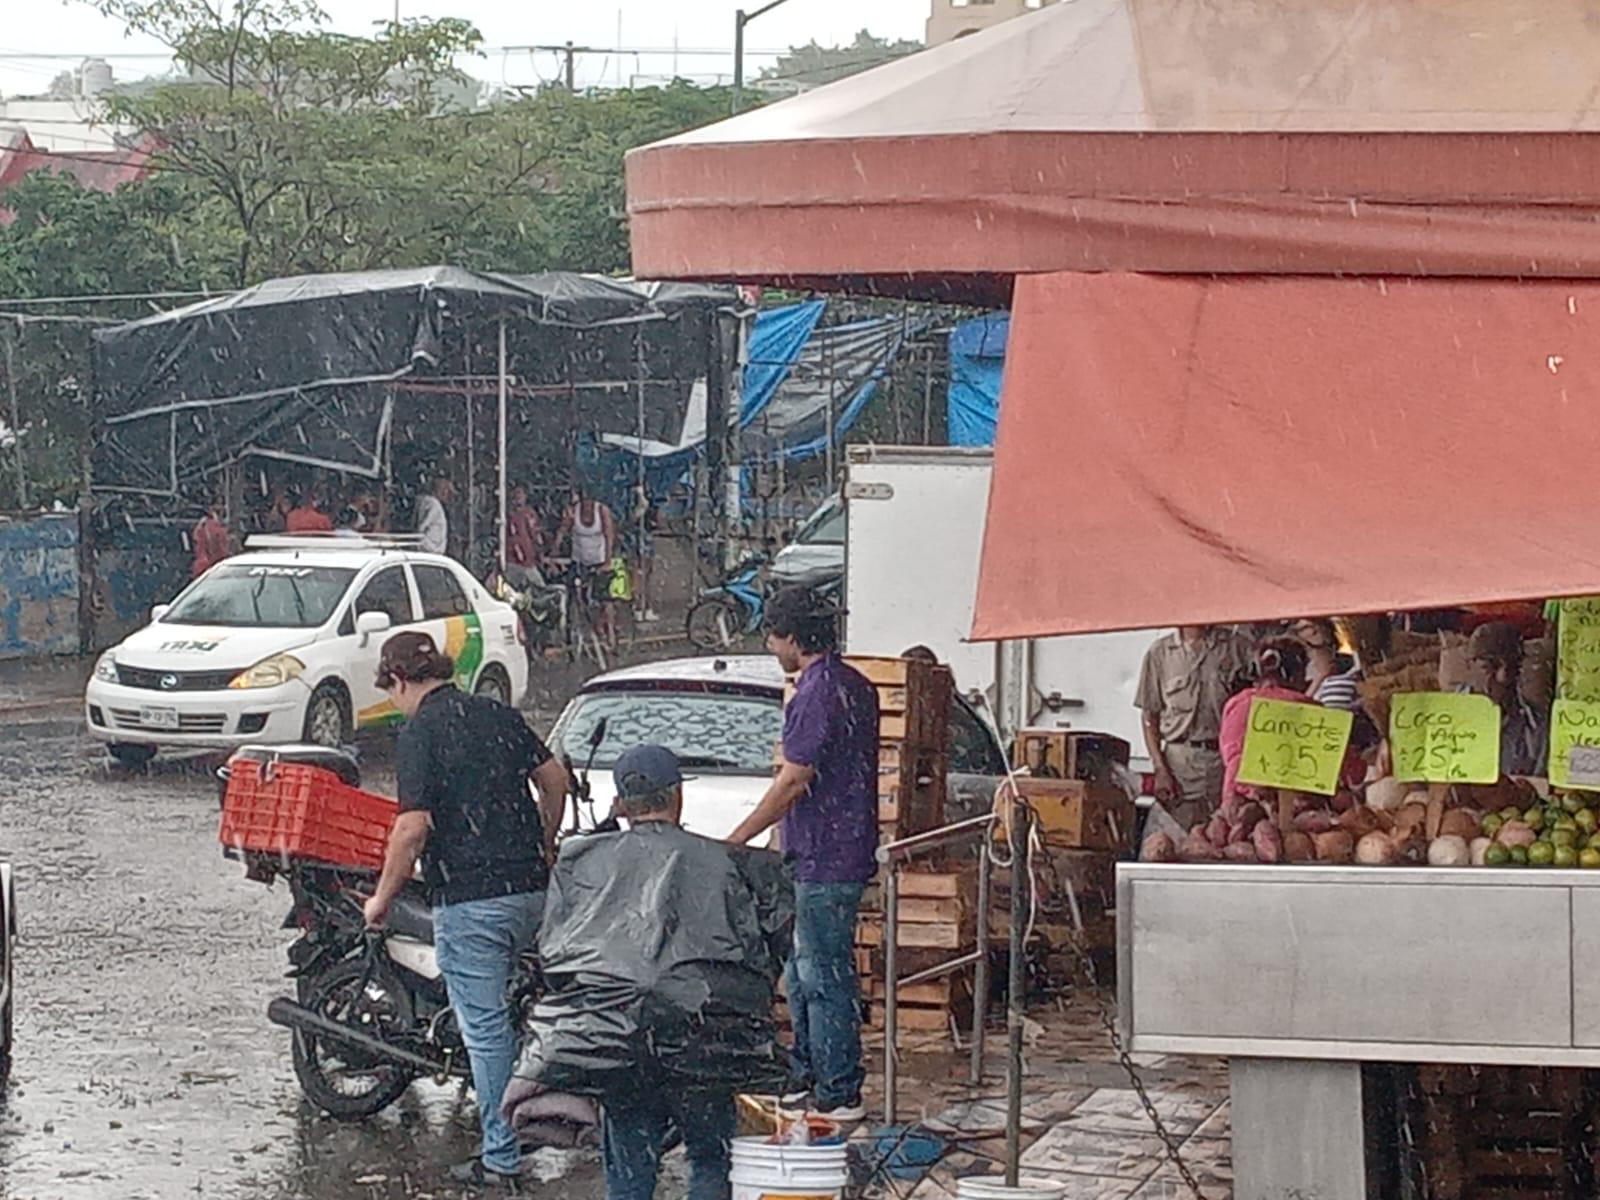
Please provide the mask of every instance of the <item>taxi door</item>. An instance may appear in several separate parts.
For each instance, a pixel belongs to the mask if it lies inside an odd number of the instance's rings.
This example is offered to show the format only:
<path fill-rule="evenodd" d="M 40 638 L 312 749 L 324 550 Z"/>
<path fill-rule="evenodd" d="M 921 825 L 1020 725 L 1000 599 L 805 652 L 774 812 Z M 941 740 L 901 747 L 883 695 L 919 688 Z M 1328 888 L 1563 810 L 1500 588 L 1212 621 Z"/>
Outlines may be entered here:
<path fill-rule="evenodd" d="M 382 645 L 394 632 L 404 628 L 417 628 L 417 612 L 411 584 L 401 562 L 382 566 L 361 588 L 341 622 L 340 632 L 346 644 L 346 682 L 351 694 L 354 723 L 358 729 L 398 724 L 403 717 L 374 682 Z M 368 611 L 386 612 L 391 622 L 390 630 L 367 638 L 365 646 L 354 628 L 356 617 Z"/>

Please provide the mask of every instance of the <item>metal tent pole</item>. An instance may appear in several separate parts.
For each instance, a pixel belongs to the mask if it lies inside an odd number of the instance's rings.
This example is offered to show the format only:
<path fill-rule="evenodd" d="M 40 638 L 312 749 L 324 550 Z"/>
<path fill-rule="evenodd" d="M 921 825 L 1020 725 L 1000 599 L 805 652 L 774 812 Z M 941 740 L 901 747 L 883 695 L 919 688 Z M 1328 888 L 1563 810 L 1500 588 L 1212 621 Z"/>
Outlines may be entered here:
<path fill-rule="evenodd" d="M 1025 967 L 1026 935 L 1030 909 L 1031 826 L 1032 812 L 1025 804 L 1014 803 L 1014 818 L 1009 840 L 1012 858 L 1011 901 L 1010 905 L 1008 1010 L 1007 1117 L 1005 1178 L 1007 1187 L 1017 1187 L 1020 1161 L 1021 1108 L 1026 976 Z"/>
<path fill-rule="evenodd" d="M 5 355 L 5 365 L 12 431 L 14 439 L 13 449 L 17 475 L 16 486 L 18 508 L 25 511 L 29 505 L 29 497 L 18 392 L 16 382 L 13 334 L 8 331 L 3 340 Z"/>
<path fill-rule="evenodd" d="M 497 454 L 498 476 L 498 559 L 501 572 L 505 570 L 508 561 L 507 544 L 508 511 L 507 504 L 507 438 L 508 382 L 506 334 L 506 322 L 502 315 L 498 325 L 498 449 Z"/>

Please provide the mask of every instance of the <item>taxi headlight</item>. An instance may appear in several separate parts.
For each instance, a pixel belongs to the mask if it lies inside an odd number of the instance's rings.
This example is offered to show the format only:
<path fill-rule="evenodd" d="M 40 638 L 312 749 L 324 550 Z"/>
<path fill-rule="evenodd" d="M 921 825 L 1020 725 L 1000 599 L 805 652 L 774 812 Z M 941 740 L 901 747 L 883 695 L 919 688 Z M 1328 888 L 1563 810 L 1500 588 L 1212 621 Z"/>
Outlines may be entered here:
<path fill-rule="evenodd" d="M 119 682 L 114 651 L 107 651 L 100 656 L 94 671 L 94 677 L 100 681 L 114 684 Z"/>
<path fill-rule="evenodd" d="M 233 689 L 245 689 L 275 687 L 299 677 L 306 668 L 300 660 L 289 654 L 278 654 L 263 660 L 237 675 L 228 686 Z"/>

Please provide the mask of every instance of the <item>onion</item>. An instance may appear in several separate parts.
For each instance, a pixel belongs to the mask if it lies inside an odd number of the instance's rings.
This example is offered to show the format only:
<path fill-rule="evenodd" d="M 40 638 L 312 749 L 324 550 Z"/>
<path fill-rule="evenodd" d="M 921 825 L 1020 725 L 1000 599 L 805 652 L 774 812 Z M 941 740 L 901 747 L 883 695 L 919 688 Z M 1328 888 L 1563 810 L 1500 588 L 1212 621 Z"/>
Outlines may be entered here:
<path fill-rule="evenodd" d="M 1470 863 L 1470 851 L 1467 841 L 1460 836 L 1447 834 L 1437 837 L 1429 844 L 1427 852 L 1427 861 L 1430 866 L 1464 866 Z"/>
<path fill-rule="evenodd" d="M 1371 832 L 1362 837 L 1355 847 L 1355 861 L 1361 865 L 1392 865 L 1397 857 L 1395 845 L 1389 836 L 1378 832 Z"/>

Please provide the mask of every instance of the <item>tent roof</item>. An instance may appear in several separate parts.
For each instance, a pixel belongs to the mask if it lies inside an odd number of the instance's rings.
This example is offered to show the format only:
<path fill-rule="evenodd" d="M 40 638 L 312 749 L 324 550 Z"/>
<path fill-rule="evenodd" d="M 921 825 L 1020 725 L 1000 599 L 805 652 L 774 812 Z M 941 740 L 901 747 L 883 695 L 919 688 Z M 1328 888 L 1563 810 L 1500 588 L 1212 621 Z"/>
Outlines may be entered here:
<path fill-rule="evenodd" d="M 1068 273 L 1018 280 L 976 603 L 974 637 L 1001 638 L 1427 608 L 1600 592 L 1594 533 L 1600 507 L 1584 485 L 1600 447 L 1592 399 L 1600 388 L 1600 283 L 1555 281 L 1194 277 Z"/>
<path fill-rule="evenodd" d="M 655 278 L 826 279 L 888 291 L 996 296 L 1015 273 L 1054 270 L 1230 271 L 1562 275 L 1600 274 L 1600 237 L 1565 206 L 1600 203 L 1600 179 L 1590 167 L 1600 120 L 1600 18 L 1585 0 L 1337 0 L 1202 4 L 1187 0 L 1072 0 L 754 112 L 633 152 L 627 164 L 636 271 Z"/>

